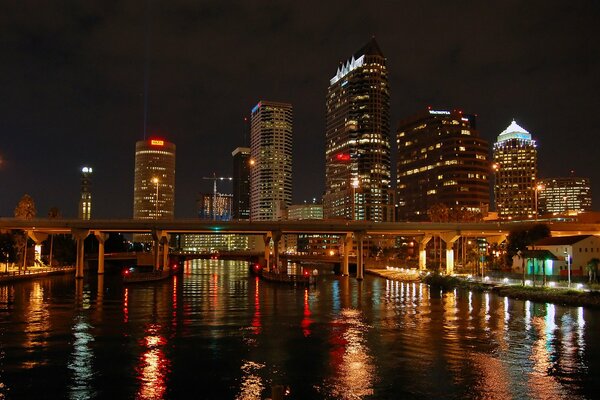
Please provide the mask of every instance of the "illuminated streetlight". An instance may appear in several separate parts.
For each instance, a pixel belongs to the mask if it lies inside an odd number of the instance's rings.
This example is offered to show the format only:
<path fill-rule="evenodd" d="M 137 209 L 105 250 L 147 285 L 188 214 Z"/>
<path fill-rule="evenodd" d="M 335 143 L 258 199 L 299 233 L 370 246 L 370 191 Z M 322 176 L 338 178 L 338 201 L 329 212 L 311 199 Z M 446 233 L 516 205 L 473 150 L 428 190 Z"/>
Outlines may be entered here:
<path fill-rule="evenodd" d="M 568 286 L 570 289 L 571 285 L 571 269 L 570 260 L 570 256 L 567 251 L 564 251 L 565 257 L 567 262 L 568 272 Z"/>
<path fill-rule="evenodd" d="M 535 189 L 534 194 L 535 192 L 535 221 L 539 220 L 538 219 L 538 191 L 542 190 L 544 187 L 540 184 L 536 184 L 534 188 Z"/>
<path fill-rule="evenodd" d="M 155 176 L 152 180 L 152 181 L 156 186 L 156 191 L 155 210 L 155 219 L 158 219 L 158 208 L 159 190 L 159 179 L 156 177 Z"/>

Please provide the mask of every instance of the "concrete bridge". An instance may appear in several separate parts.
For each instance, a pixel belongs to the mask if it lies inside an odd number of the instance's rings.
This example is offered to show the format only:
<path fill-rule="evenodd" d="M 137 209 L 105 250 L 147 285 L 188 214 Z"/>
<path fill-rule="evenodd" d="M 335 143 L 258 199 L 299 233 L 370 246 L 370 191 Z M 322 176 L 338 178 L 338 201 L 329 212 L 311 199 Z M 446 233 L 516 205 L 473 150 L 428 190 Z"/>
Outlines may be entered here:
<path fill-rule="evenodd" d="M 375 235 L 408 236 L 415 237 L 419 247 L 419 268 L 425 270 L 426 262 L 425 245 L 435 236 L 446 242 L 446 273 L 451 274 L 454 268 L 454 256 L 453 243 L 461 237 L 483 237 L 491 243 L 502 243 L 512 229 L 530 228 L 536 224 L 543 223 L 548 225 L 553 236 L 560 236 L 586 234 L 600 235 L 600 224 L 542 220 L 534 221 L 503 222 L 458 223 L 409 222 L 387 223 L 378 223 L 363 221 L 333 220 L 232 221 L 226 222 L 179 219 L 171 220 L 95 219 L 89 220 L 67 219 L 37 219 L 25 220 L 10 218 L 0 218 L 0 230 L 18 229 L 26 231 L 31 239 L 38 243 L 44 241 L 49 234 L 70 234 L 75 238 L 77 245 L 76 278 L 83 278 L 84 257 L 83 244 L 86 237 L 93 234 L 99 241 L 98 262 L 98 273 L 104 273 L 104 243 L 109 232 L 130 233 L 151 233 L 154 242 L 153 263 L 156 269 L 161 265 L 161 247 L 162 249 L 162 266 L 167 264 L 169 235 L 194 233 L 209 234 L 241 234 L 262 236 L 265 244 L 264 256 L 268 270 L 279 261 L 279 242 L 283 234 L 297 234 L 301 233 L 339 235 L 342 258 L 342 274 L 348 275 L 349 255 L 351 249 L 356 245 L 357 279 L 363 279 L 364 269 L 364 256 L 363 243 L 366 236 Z M 269 249 L 273 240 L 273 252 L 272 261 Z"/>

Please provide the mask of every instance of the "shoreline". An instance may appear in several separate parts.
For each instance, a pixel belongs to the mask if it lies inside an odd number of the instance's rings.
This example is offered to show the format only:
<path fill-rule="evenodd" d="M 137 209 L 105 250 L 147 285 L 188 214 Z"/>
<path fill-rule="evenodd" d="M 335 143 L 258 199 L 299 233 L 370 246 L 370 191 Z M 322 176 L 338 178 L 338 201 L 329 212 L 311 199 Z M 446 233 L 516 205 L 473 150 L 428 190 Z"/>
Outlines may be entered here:
<path fill-rule="evenodd" d="M 584 291 L 572 289 L 560 289 L 544 287 L 524 287 L 520 285 L 506 285 L 469 281 L 457 277 L 432 274 L 424 277 L 416 273 L 409 274 L 396 271 L 384 270 L 365 270 L 366 273 L 388 279 L 409 282 L 413 282 L 417 281 L 432 286 L 448 289 L 460 288 L 464 289 L 480 291 L 488 291 L 493 292 L 500 296 L 520 300 L 527 300 L 535 302 L 552 303 L 552 304 L 579 307 L 600 308 L 600 292 L 596 291 Z M 403 276 L 407 276 L 411 279 L 403 279 Z M 416 280 L 411 278 L 416 276 Z"/>

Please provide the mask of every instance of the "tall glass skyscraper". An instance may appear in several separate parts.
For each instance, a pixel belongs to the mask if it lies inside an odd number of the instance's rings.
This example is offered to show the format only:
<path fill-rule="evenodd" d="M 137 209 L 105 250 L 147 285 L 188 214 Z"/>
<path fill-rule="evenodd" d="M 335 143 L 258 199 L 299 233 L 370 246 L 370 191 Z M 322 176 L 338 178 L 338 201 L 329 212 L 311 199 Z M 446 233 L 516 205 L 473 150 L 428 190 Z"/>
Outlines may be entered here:
<path fill-rule="evenodd" d="M 247 220 L 250 216 L 250 165 L 252 161 L 250 158 L 251 149 L 246 147 L 238 147 L 232 152 L 233 160 L 233 193 L 232 218 L 235 219 Z"/>
<path fill-rule="evenodd" d="M 276 220 L 283 217 L 285 210 L 292 202 L 292 104 L 282 103 L 262 100 L 251 110 L 251 130 L 250 134 L 251 144 L 250 197 L 250 214 L 251 220 Z"/>
<path fill-rule="evenodd" d="M 393 204 L 390 183 L 391 178 L 389 124 L 389 91 L 386 65 L 386 60 L 374 38 L 338 68 L 335 76 L 331 78 L 326 99 L 326 139 L 325 160 L 326 174 L 324 202 L 324 217 L 356 220 L 381 221 L 393 221 Z"/>
<path fill-rule="evenodd" d="M 520 219 L 533 218 L 537 210 L 536 198 L 537 190 L 537 146 L 530 133 L 520 126 L 514 121 L 499 135 L 493 149 L 495 177 L 494 191 L 498 216 L 502 219 Z"/>
<path fill-rule="evenodd" d="M 150 220 L 155 219 L 161 219 L 166 220 L 174 218 L 175 173 L 175 159 L 176 145 L 161 139 L 154 138 L 136 142 L 135 164 L 133 218 Z"/>

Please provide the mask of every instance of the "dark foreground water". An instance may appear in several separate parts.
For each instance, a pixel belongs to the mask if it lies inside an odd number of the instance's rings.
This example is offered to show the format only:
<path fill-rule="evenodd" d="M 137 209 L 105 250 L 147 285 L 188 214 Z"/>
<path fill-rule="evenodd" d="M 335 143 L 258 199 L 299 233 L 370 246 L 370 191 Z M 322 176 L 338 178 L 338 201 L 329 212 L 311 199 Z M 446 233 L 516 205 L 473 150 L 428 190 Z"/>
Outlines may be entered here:
<path fill-rule="evenodd" d="M 404 398 L 547 399 L 599 398 L 600 394 L 600 311 L 510 300 L 493 295 L 460 291 L 440 292 L 419 284 L 393 282 L 367 276 L 363 283 L 325 273 L 315 289 L 296 288 L 263 282 L 248 274 L 246 263 L 200 260 L 187 264 L 183 275 L 164 282 L 124 287 L 117 272 L 101 277 L 91 273 L 81 282 L 68 275 L 0 286 L 0 398 L 15 399 L 262 399 L 270 396 L 272 384 L 289 385 L 291 399 L 400 399 Z"/>

